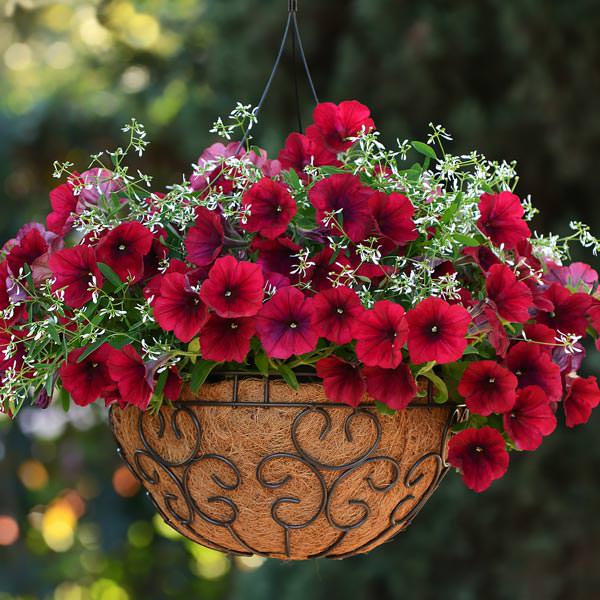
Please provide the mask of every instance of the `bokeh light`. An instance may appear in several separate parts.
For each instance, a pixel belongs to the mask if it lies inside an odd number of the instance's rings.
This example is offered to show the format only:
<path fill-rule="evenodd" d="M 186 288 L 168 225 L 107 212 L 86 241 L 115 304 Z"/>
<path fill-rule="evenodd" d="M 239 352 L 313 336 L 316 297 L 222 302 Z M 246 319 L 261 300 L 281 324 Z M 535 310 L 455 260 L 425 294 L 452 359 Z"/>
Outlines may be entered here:
<path fill-rule="evenodd" d="M 18 470 L 19 477 L 23 485 L 28 489 L 32 491 L 38 491 L 44 488 L 48 482 L 48 472 L 45 466 L 38 460 L 28 460 L 21 464 Z"/>
<path fill-rule="evenodd" d="M 0 515 L 0 546 L 9 546 L 14 544 L 18 540 L 20 531 L 17 521 L 13 517 L 6 515 Z"/>
<path fill-rule="evenodd" d="M 139 482 L 127 467 L 123 465 L 121 466 L 114 472 L 112 480 L 113 488 L 118 495 L 125 498 L 129 498 L 135 496 L 139 491 L 141 486 Z"/>
<path fill-rule="evenodd" d="M 68 502 L 63 500 L 55 503 L 47 509 L 42 518 L 41 527 L 41 532 L 44 540 L 50 549 L 56 552 L 66 552 L 73 546 L 77 521 L 77 517 L 74 510 Z"/>

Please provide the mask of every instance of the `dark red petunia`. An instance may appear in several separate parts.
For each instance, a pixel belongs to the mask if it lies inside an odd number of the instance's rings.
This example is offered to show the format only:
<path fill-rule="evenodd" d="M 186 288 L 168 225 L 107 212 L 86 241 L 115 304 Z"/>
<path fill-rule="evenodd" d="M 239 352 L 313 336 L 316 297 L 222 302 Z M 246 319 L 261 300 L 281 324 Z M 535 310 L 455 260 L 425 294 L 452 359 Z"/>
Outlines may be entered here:
<path fill-rule="evenodd" d="M 223 318 L 213 313 L 200 332 L 200 351 L 203 359 L 221 362 L 227 361 L 244 362 L 250 349 L 250 341 L 256 331 L 254 318 Z"/>
<path fill-rule="evenodd" d="M 252 232 L 256 232 L 268 239 L 275 239 L 284 233 L 297 211 L 295 202 L 286 186 L 269 178 L 265 177 L 252 185 L 244 194 L 242 200 L 242 205 L 249 213 L 246 222 L 241 224 L 242 229 Z"/>
<path fill-rule="evenodd" d="M 315 166 L 332 165 L 340 165 L 335 153 L 327 149 L 316 140 L 302 134 L 295 132 L 289 135 L 285 141 L 284 147 L 277 156 L 283 170 L 293 169 L 298 173 L 299 177 L 305 181 L 307 180 L 307 176 L 304 170 L 306 166 L 311 165 Z"/>
<path fill-rule="evenodd" d="M 86 246 L 77 246 L 56 252 L 49 258 L 49 265 L 55 279 L 53 291 L 64 290 L 64 301 L 70 308 L 80 308 L 92 299 L 93 295 L 92 287 L 102 288 L 103 278 L 98 268 L 96 254 L 93 248 Z"/>
<path fill-rule="evenodd" d="M 572 293 L 566 288 L 559 284 L 554 283 L 548 288 L 544 294 L 545 298 L 552 303 L 553 307 L 552 311 L 539 311 L 537 318 L 537 322 L 548 326 L 563 333 L 569 333 L 581 336 L 585 335 L 587 324 L 586 312 L 592 305 L 592 297 L 587 294 L 581 293 Z"/>
<path fill-rule="evenodd" d="M 52 212 L 47 215 L 46 224 L 48 230 L 60 236 L 66 235 L 72 228 L 74 218 L 73 215 L 76 210 L 78 199 L 73 190 L 73 186 L 69 183 L 64 183 L 53 189 L 50 193 L 50 201 L 52 208 Z"/>
<path fill-rule="evenodd" d="M 313 325 L 313 307 L 312 300 L 305 297 L 301 291 L 293 287 L 286 287 L 278 290 L 274 296 L 267 302 L 257 316 L 256 329 L 260 340 L 268 356 L 274 358 L 286 359 L 293 355 L 298 356 L 314 350 L 318 341 L 318 336 Z"/>
<path fill-rule="evenodd" d="M 492 250 L 485 246 L 475 246 L 473 247 L 467 247 L 462 250 L 462 254 L 469 257 L 480 267 L 482 271 L 487 272 L 493 265 L 502 264 L 500 260 Z"/>
<path fill-rule="evenodd" d="M 494 480 L 501 478 L 506 473 L 509 462 L 509 457 L 504 439 L 498 431 L 488 426 L 479 429 L 469 428 L 453 436 L 449 443 L 448 452 L 448 462 L 461 471 L 463 481 L 468 488 L 479 493 L 488 488 Z"/>
<path fill-rule="evenodd" d="M 353 327 L 353 336 L 357 340 L 356 349 L 356 354 L 358 358 L 364 365 L 392 369 L 397 367 L 402 362 L 402 348 L 407 339 L 408 327 L 405 312 L 402 306 L 388 300 L 383 300 L 375 303 L 372 309 L 364 312 L 360 320 L 355 321 Z"/>
<path fill-rule="evenodd" d="M 537 343 L 519 342 L 512 347 L 507 354 L 506 363 L 507 367 L 517 376 L 519 390 L 532 385 L 536 385 L 542 388 L 551 402 L 560 400 L 562 393 L 562 385 L 559 366 L 553 363 L 548 353 Z"/>
<path fill-rule="evenodd" d="M 183 381 L 176 366 L 171 366 L 169 371 L 163 392 L 166 399 L 172 402 L 179 400 L 183 386 Z"/>
<path fill-rule="evenodd" d="M 504 428 L 509 437 L 514 441 L 516 447 L 521 450 L 535 450 L 540 446 L 543 437 L 551 434 L 556 429 L 556 418 L 545 392 L 538 386 L 529 386 L 519 391 L 515 405 L 503 417 Z"/>
<path fill-rule="evenodd" d="M 314 314 L 314 326 L 318 336 L 340 345 L 349 343 L 353 338 L 353 323 L 361 319 L 364 313 L 364 309 L 356 292 L 346 287 L 332 288 L 319 293 L 313 298 Z"/>
<path fill-rule="evenodd" d="M 107 265 L 124 281 L 129 278 L 138 281 L 144 275 L 144 258 L 151 250 L 153 239 L 153 235 L 147 228 L 136 221 L 121 224 L 103 236 L 97 247 L 97 253 L 98 261 Z"/>
<path fill-rule="evenodd" d="M 596 301 L 590 308 L 588 311 L 588 316 L 590 320 L 592 326 L 595 331 L 600 334 L 600 304 Z M 600 351 L 600 335 L 596 339 L 596 348 Z"/>
<path fill-rule="evenodd" d="M 186 276 L 180 273 L 169 273 L 162 278 L 159 294 L 153 303 L 154 316 L 160 327 L 166 331 L 172 331 L 177 338 L 184 343 L 188 343 L 198 334 L 208 318 L 208 311 L 198 292 L 192 289 Z"/>
<path fill-rule="evenodd" d="M 6 258 L 9 267 L 13 275 L 18 276 L 22 268 L 27 264 L 33 272 L 35 265 L 41 260 L 47 260 L 47 254 L 49 250 L 49 246 L 47 241 L 38 228 L 31 228 L 11 249 Z"/>
<path fill-rule="evenodd" d="M 370 116 L 370 110 L 364 105 L 354 100 L 341 102 L 338 106 L 329 102 L 317 104 L 313 112 L 314 125 L 306 131 L 310 137 L 317 137 L 322 140 L 325 146 L 332 151 L 337 153 L 348 149 L 353 143 L 347 139 L 357 135 L 363 128 L 367 131 L 374 129 L 374 124 Z"/>
<path fill-rule="evenodd" d="M 316 183 L 309 192 L 309 198 L 316 210 L 316 219 L 318 224 L 322 224 L 328 229 L 341 234 L 340 226 L 350 239 L 356 243 L 363 241 L 372 229 L 372 219 L 369 204 L 369 198 L 374 191 L 363 185 L 359 178 L 351 174 L 334 174 Z M 342 211 L 334 216 L 335 221 L 330 221 L 326 226 L 324 222 L 333 211 Z"/>
<path fill-rule="evenodd" d="M 360 368 L 337 357 L 328 357 L 317 362 L 316 367 L 317 375 L 323 379 L 323 385 L 327 398 L 333 402 L 344 403 L 354 407 L 358 406 L 364 397 L 366 390 L 366 383 Z"/>
<path fill-rule="evenodd" d="M 506 368 L 491 360 L 483 360 L 470 363 L 466 369 L 458 385 L 458 392 L 465 400 L 467 406 L 471 412 L 487 417 L 493 413 L 501 414 L 511 409 L 515 402 L 518 381 L 515 375 Z"/>
<path fill-rule="evenodd" d="M 105 344 L 81 361 L 80 357 L 85 353 L 85 348 L 77 349 L 70 352 L 65 363 L 59 368 L 59 375 L 64 389 L 68 392 L 75 403 L 80 406 L 86 406 L 105 396 L 103 395 L 114 387 L 114 383 L 110 377 L 107 362 L 112 350 L 109 344 Z"/>
<path fill-rule="evenodd" d="M 221 252 L 224 240 L 224 232 L 220 215 L 215 211 L 211 211 L 204 207 L 196 207 L 196 214 L 195 225 L 189 229 L 185 241 L 185 245 L 188 260 L 194 264 L 200 266 L 211 265 Z"/>
<path fill-rule="evenodd" d="M 250 317 L 255 315 L 261 308 L 264 295 L 264 278 L 259 265 L 245 261 L 238 261 L 232 256 L 228 255 L 218 259 L 214 264 L 209 273 L 208 279 L 204 281 L 200 290 L 201 299 L 220 316 L 226 318 Z"/>
<path fill-rule="evenodd" d="M 508 321 L 521 323 L 529 319 L 529 310 L 533 305 L 533 300 L 531 292 L 526 284 L 517 280 L 516 276 L 510 268 L 503 264 L 499 264 L 492 266 L 489 270 L 486 280 L 486 289 L 489 299 L 493 301 L 500 316 Z"/>
<path fill-rule="evenodd" d="M 143 280 L 147 281 L 160 273 L 161 266 L 168 257 L 169 252 L 167 247 L 164 244 L 167 235 L 165 230 L 161 230 L 153 235 L 153 240 L 150 251 L 144 258 L 144 269 Z"/>
<path fill-rule="evenodd" d="M 265 274 L 265 278 L 270 279 L 269 275 L 273 273 L 281 275 L 285 278 L 288 285 L 290 284 L 291 272 L 298 263 L 298 259 L 294 257 L 300 252 L 301 248 L 291 240 L 285 237 L 281 237 L 273 240 L 260 239 L 256 238 L 251 242 L 251 251 L 258 251 L 258 257 L 257 262 L 262 268 Z"/>
<path fill-rule="evenodd" d="M 143 360 L 134 348 L 130 345 L 126 345 L 120 350 L 112 349 L 108 361 L 108 367 L 111 379 L 117 384 L 119 395 L 124 402 L 136 406 L 142 410 L 146 410 L 153 393 L 153 381 L 149 376 L 149 372 Z"/>
<path fill-rule="evenodd" d="M 572 428 L 577 425 L 587 423 L 591 415 L 593 409 L 597 407 L 600 402 L 600 391 L 595 377 L 591 376 L 586 378 L 577 377 L 569 384 L 563 404 L 567 427 Z"/>
<path fill-rule="evenodd" d="M 489 327 L 488 340 L 496 352 L 497 356 L 501 357 L 505 357 L 510 343 L 507 332 L 495 311 L 489 307 L 484 307 L 483 314 L 487 321 Z"/>
<path fill-rule="evenodd" d="M 417 388 L 416 383 L 408 365 L 404 363 L 400 363 L 396 368 L 388 369 L 377 367 L 364 367 L 363 372 L 366 379 L 368 393 L 376 400 L 385 404 L 390 408 L 397 410 L 404 409 L 415 397 L 417 393 Z"/>
<path fill-rule="evenodd" d="M 497 246 L 503 245 L 508 249 L 514 249 L 518 243 L 529 238 L 531 234 L 529 227 L 523 219 L 524 209 L 518 197 L 510 192 L 504 191 L 497 194 L 483 193 L 479 203 L 480 217 L 477 222 L 479 229 Z"/>
<path fill-rule="evenodd" d="M 401 194 L 397 193 L 386 194 L 382 192 L 374 192 L 369 199 L 369 206 L 375 225 L 376 235 L 390 241 L 397 246 L 401 246 L 417 239 L 418 235 L 415 225 L 412 219 L 414 208 L 408 198 Z"/>
<path fill-rule="evenodd" d="M 414 308 L 408 311 L 407 318 L 409 326 L 408 349 L 412 363 L 418 364 L 435 360 L 439 364 L 457 361 L 462 355 L 467 345 L 466 335 L 471 319 L 469 312 L 460 305 L 451 305 L 439 298 L 431 297 L 422 301 Z"/>
<path fill-rule="evenodd" d="M 527 340 L 537 342 L 539 343 L 541 349 L 549 354 L 551 354 L 556 344 L 556 332 L 551 328 L 542 324 L 535 323 L 535 324 L 524 325 L 523 332 Z"/>
<path fill-rule="evenodd" d="M 332 288 L 336 277 L 340 275 L 346 267 L 350 267 L 350 260 L 345 256 L 339 253 L 334 259 L 334 253 L 331 248 L 326 247 L 309 259 L 313 264 L 307 270 L 306 275 L 303 279 L 306 283 L 310 283 L 311 289 L 318 292 Z"/>

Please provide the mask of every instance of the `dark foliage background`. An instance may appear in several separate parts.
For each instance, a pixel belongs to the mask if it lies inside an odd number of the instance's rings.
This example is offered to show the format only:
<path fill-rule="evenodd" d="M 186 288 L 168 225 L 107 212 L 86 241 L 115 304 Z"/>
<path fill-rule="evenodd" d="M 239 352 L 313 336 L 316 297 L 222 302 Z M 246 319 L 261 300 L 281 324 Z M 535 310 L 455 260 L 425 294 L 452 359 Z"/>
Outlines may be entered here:
<path fill-rule="evenodd" d="M 20 534 L 13 544 L 0 547 L 0 599 L 107 600 L 213 599 L 247 600 L 349 597 L 355 599 L 597 599 L 600 567 L 600 414 L 585 428 L 568 432 L 563 426 L 536 454 L 513 456 L 510 474 L 481 496 L 466 491 L 457 477 L 449 476 L 411 529 L 394 542 L 368 556 L 339 562 L 316 561 L 300 564 L 232 560 L 175 538 L 154 519 L 151 508 L 122 473 L 101 413 L 68 416 L 54 411 L 28 412 L 17 426 L 0 420 L 0 543 L 8 543 L 16 521 Z M 320 98 L 335 101 L 354 97 L 368 104 L 387 140 L 423 137 L 429 121 L 444 123 L 455 136 L 454 151 L 478 148 L 491 158 L 517 159 L 521 168 L 520 194 L 530 194 L 543 212 L 535 227 L 565 233 L 570 218 L 581 219 L 600 229 L 597 170 L 600 163 L 600 5 L 594 0 L 445 1 L 363 0 L 301 1 L 300 22 Z M 177 180 L 210 141 L 207 131 L 215 117 L 227 114 L 237 100 L 255 104 L 273 60 L 286 10 L 286 0 L 142 0 L 72 1 L 6 0 L 0 24 L 0 237 L 7 240 L 26 219 L 42 219 L 46 212 L 52 160 L 70 160 L 84 168 L 89 153 L 119 144 L 120 126 L 134 115 L 146 125 L 152 144 L 140 167 L 156 176 L 156 189 Z M 291 58 L 286 56 L 256 133 L 259 143 L 274 153 L 296 123 Z M 310 118 L 310 96 L 301 88 L 304 122 Z M 599 362 L 591 357 L 589 371 L 598 370 Z"/>

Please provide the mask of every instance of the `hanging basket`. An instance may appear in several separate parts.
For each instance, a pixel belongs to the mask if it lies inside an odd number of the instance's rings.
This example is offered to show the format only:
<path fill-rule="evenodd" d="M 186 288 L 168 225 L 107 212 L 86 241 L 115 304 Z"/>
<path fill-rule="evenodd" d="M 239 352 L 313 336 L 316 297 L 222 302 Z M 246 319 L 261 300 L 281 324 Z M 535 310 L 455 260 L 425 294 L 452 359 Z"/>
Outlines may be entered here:
<path fill-rule="evenodd" d="M 111 409 L 111 424 L 123 459 L 140 480 L 164 520 L 183 535 L 200 544 L 229 553 L 254 554 L 283 559 L 340 558 L 370 551 L 406 528 L 436 488 L 447 470 L 445 455 L 450 426 L 463 415 L 460 408 L 436 405 L 425 399 L 418 399 L 406 409 L 390 416 L 381 414 L 369 403 L 356 409 L 328 402 L 320 383 L 302 382 L 296 392 L 281 380 L 233 375 L 203 386 L 198 394 L 185 394 L 173 408 L 162 407 L 156 417 L 132 407 Z"/>

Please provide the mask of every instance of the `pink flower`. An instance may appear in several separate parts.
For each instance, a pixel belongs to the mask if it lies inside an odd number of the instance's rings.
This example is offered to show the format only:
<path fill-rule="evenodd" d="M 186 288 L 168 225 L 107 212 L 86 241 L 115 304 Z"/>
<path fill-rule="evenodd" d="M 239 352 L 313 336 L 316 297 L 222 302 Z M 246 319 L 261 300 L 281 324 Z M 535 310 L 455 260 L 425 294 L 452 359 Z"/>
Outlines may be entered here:
<path fill-rule="evenodd" d="M 344 403 L 354 407 L 358 406 L 365 395 L 366 389 L 366 384 L 361 372 L 360 368 L 335 356 L 322 359 L 316 364 L 317 375 L 323 379 L 323 385 L 327 398 L 333 402 Z"/>

